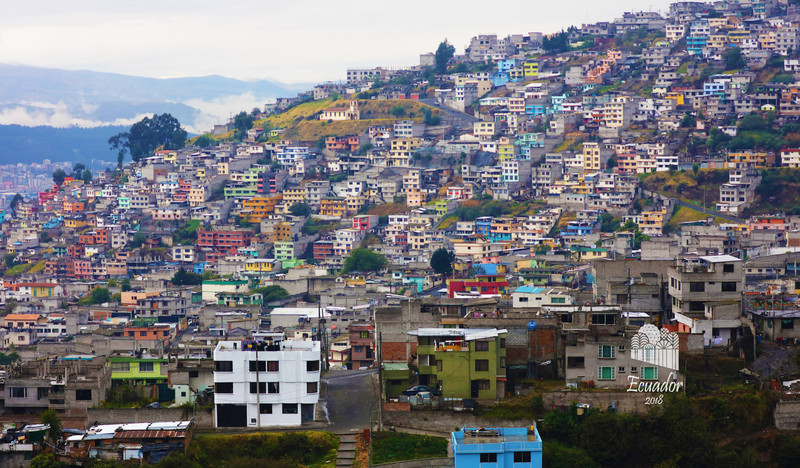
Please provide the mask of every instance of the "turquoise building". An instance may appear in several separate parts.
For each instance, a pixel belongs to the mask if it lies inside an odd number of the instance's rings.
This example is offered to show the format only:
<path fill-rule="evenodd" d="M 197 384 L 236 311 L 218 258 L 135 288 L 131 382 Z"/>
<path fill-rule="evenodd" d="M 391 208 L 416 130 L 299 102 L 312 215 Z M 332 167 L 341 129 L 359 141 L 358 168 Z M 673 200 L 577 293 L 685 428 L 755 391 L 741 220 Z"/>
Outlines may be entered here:
<path fill-rule="evenodd" d="M 542 468 L 542 441 L 535 424 L 530 428 L 467 428 L 452 433 L 452 449 L 455 461 L 455 468 Z"/>

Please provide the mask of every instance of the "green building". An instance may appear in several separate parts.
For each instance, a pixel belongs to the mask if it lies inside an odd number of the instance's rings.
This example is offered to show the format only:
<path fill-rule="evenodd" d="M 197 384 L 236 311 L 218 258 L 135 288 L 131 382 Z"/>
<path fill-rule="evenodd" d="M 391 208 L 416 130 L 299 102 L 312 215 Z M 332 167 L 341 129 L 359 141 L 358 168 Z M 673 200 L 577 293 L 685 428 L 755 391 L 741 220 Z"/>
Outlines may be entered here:
<path fill-rule="evenodd" d="M 112 384 L 118 384 L 122 382 L 127 382 L 137 384 L 152 385 L 162 383 L 166 383 L 168 378 L 168 360 L 165 358 L 138 358 L 131 356 L 114 356 L 106 358 L 111 368 Z"/>
<path fill-rule="evenodd" d="M 417 348 L 419 375 L 419 384 L 441 388 L 443 398 L 493 399 L 505 396 L 506 369 L 505 358 L 506 329 L 489 329 L 423 328 L 408 333 L 418 338 Z"/>
<path fill-rule="evenodd" d="M 384 383 L 386 398 L 396 398 L 400 396 L 403 391 L 412 386 L 412 374 L 410 369 L 408 363 L 391 363 L 387 362 L 382 365 L 382 378 Z"/>

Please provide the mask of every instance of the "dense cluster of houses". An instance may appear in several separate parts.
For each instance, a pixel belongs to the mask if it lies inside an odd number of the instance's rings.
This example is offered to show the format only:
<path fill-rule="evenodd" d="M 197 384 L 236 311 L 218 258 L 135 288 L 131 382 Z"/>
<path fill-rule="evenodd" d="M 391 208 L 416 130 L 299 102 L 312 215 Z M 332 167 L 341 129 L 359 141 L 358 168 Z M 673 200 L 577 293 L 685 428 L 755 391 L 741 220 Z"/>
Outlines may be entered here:
<path fill-rule="evenodd" d="M 315 142 L 289 141 L 283 129 L 252 128 L 242 141 L 158 151 L 116 173 L 101 171 L 91 183 L 70 177 L 16 206 L 0 223 L 6 273 L 0 291 L 0 351 L 21 356 L 2 370 L 1 420 L 30 423 L 42 410 L 55 409 L 69 427 L 89 428 L 92 408 L 143 398 L 169 405 L 207 405 L 214 409 L 213 426 L 253 428 L 300 425 L 318 418 L 320 372 L 328 367 L 380 368 L 384 398 L 406 400 L 403 390 L 425 384 L 450 401 L 493 400 L 514 394 L 525 380 L 541 376 L 563 379 L 568 387 L 628 389 L 633 382 L 683 381 L 673 359 L 655 360 L 644 343 L 656 344 L 670 353 L 703 353 L 715 348 L 753 360 L 756 340 L 793 341 L 800 338 L 800 281 L 797 270 L 800 218 L 786 215 L 748 216 L 765 167 L 800 167 L 800 149 L 687 152 L 687 139 L 717 131 L 736 136 L 736 119 L 752 112 L 773 113 L 778 124 L 799 116 L 797 69 L 799 7 L 778 2 L 675 2 L 666 17 L 654 12 L 628 13 L 613 22 L 588 24 L 563 33 L 572 51 L 542 55 L 556 35 L 477 36 L 451 63 L 457 71 L 437 76 L 438 88 L 429 87 L 424 68 L 435 64 L 435 54 L 423 54 L 420 66 L 401 69 L 350 69 L 345 84 L 327 83 L 295 98 L 283 98 L 263 111 L 265 116 L 309 99 L 348 96 L 314 116 L 322 121 L 365 121 L 364 100 L 421 100 L 437 119 L 404 117 L 368 125 L 359 134 L 326 136 Z M 193 426 L 180 420 L 151 427 L 97 426 L 67 438 L 65 452 L 135 458 L 163 452 L 161 444 L 181 444 Z M 679 200 L 642 189 L 640 175 L 702 168 L 728 170 L 707 220 L 669 224 Z M 354 250 L 364 247 L 387 258 L 385 267 L 339 273 Z M 781 57 L 791 83 L 758 83 L 758 71 Z M 442 248 L 454 253 L 453 271 L 444 278 L 429 263 L 433 252 Z M 700 73 L 724 65 L 732 49 L 742 55 L 741 67 L 721 73 Z M 113 452 L 102 452 L 105 439 L 120 439 Z M 472 435 L 461 433 L 454 439 L 459 451 Z M 650 38 L 634 51 L 624 41 Z"/>

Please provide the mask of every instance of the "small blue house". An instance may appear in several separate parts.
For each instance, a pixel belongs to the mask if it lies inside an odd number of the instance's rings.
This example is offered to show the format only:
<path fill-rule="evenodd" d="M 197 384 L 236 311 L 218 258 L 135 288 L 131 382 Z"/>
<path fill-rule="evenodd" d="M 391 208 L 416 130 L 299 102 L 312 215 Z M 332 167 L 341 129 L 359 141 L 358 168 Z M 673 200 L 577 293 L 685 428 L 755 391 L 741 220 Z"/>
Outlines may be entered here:
<path fill-rule="evenodd" d="M 467 428 L 452 433 L 452 448 L 455 461 L 455 468 L 542 468 L 542 441 L 535 425 L 530 428 Z"/>

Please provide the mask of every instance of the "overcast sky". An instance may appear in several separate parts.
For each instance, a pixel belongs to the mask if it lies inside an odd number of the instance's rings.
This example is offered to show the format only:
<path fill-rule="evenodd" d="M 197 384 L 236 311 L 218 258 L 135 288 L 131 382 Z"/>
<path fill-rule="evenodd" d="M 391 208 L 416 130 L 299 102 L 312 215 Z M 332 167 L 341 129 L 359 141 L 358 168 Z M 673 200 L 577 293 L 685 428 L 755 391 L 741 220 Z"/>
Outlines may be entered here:
<path fill-rule="evenodd" d="M 418 64 L 419 54 L 433 51 L 441 40 L 447 38 L 461 54 L 471 37 L 478 34 L 551 33 L 573 24 L 612 20 L 626 11 L 652 10 L 666 13 L 670 1 L 602 0 L 543 1 L 407 0 L 403 2 L 374 0 L 288 0 L 283 2 L 234 0 L 9 0 L 4 3 L 0 17 L 0 62 L 77 70 L 81 69 L 153 77 L 178 77 L 216 74 L 241 79 L 270 79 L 290 83 L 308 83 L 344 79 L 347 68 L 379 66 L 402 66 Z"/>

